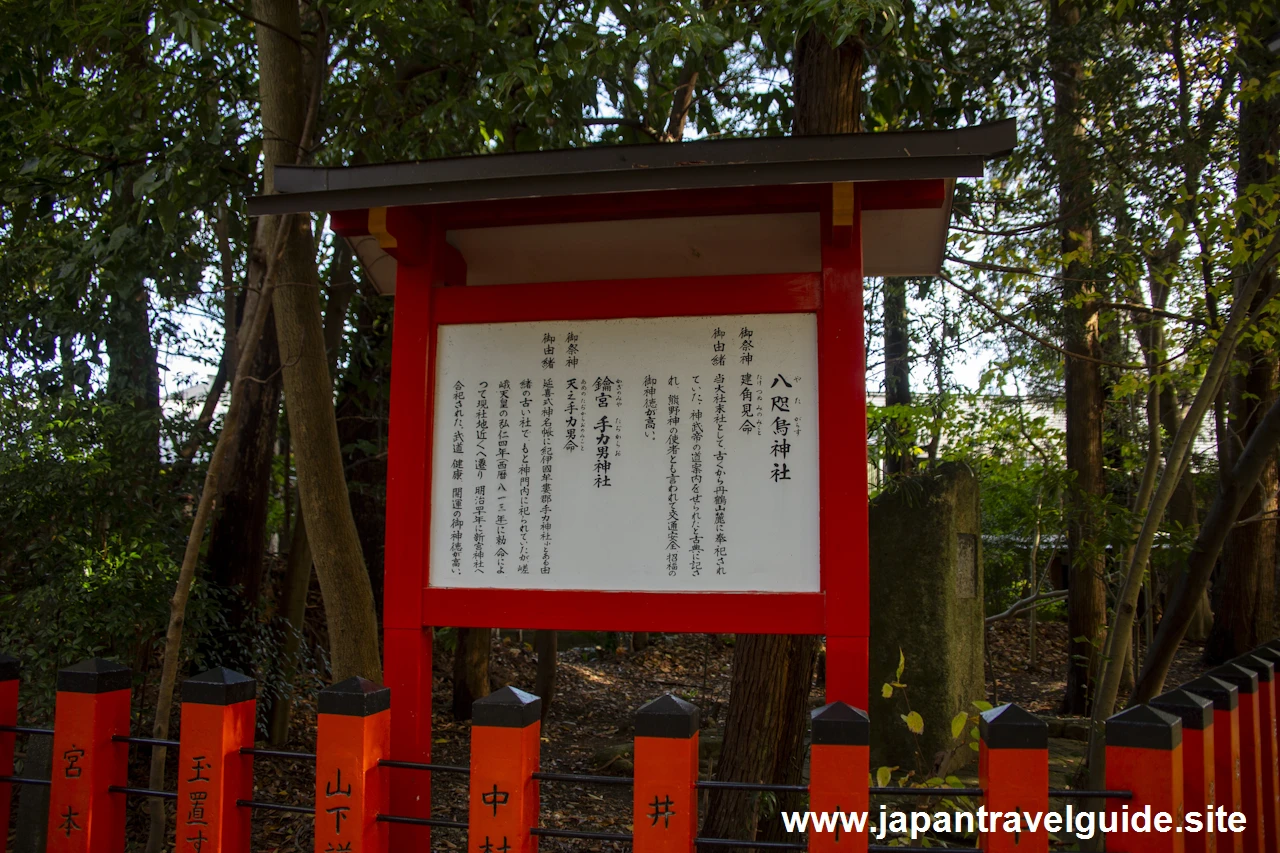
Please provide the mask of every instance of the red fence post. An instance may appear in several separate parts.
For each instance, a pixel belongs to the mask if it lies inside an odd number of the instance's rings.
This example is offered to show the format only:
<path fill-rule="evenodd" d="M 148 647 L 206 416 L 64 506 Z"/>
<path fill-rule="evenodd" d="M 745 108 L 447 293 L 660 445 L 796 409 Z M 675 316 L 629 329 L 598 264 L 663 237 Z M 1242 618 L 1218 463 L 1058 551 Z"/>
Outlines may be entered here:
<path fill-rule="evenodd" d="M 1259 653 L 1250 653 L 1237 658 L 1230 662 L 1255 674 L 1258 680 L 1257 703 L 1257 724 L 1259 732 L 1257 769 L 1261 784 L 1261 804 L 1263 849 L 1275 853 L 1280 847 L 1277 841 L 1277 830 L 1280 826 L 1280 777 L 1278 771 L 1275 738 L 1274 740 L 1276 705 L 1275 663 L 1270 659 Z"/>
<path fill-rule="evenodd" d="M 113 742 L 113 735 L 128 736 L 130 727 L 131 670 L 113 662 L 93 659 L 66 668 L 58 672 L 47 848 L 48 853 L 123 853 L 125 845 L 125 795 L 109 792 L 109 787 L 127 785 L 128 744 Z"/>
<path fill-rule="evenodd" d="M 1174 831 L 1184 815 L 1184 798 L 1181 719 L 1146 705 L 1137 705 L 1109 718 L 1106 723 L 1106 786 L 1108 790 L 1130 790 L 1134 796 L 1128 801 L 1116 799 L 1108 800 L 1107 810 L 1115 821 L 1115 831 L 1107 831 L 1106 848 L 1133 853 L 1181 853 L 1185 850 L 1184 833 Z"/>
<path fill-rule="evenodd" d="M 539 784 L 533 777 L 540 764 L 541 699 L 535 695 L 507 686 L 473 703 L 470 768 L 468 848 L 471 853 L 536 853 L 538 840 L 531 830 L 537 825 L 540 805 Z"/>
<path fill-rule="evenodd" d="M 1182 689 L 1212 701 L 1214 708 L 1213 737 L 1214 743 L 1214 803 L 1230 812 L 1240 810 L 1241 795 L 1238 690 L 1235 686 L 1212 676 L 1202 676 L 1183 685 Z M 1217 853 L 1243 853 L 1243 836 L 1237 833 L 1216 833 Z"/>
<path fill-rule="evenodd" d="M 387 825 L 377 821 L 378 814 L 387 812 L 388 790 L 379 761 L 388 758 L 390 738 L 390 690 L 360 677 L 354 677 L 324 689 L 319 695 L 316 769 L 315 820 L 315 853 L 387 853 Z"/>
<path fill-rule="evenodd" d="M 1180 688 L 1158 696 L 1148 704 L 1182 719 L 1183 754 L 1184 805 L 1188 812 L 1202 811 L 1215 805 L 1213 707 L 1212 701 L 1199 695 Z M 1186 834 L 1185 847 L 1187 853 L 1212 853 L 1216 850 L 1215 835 L 1210 831 Z"/>
<path fill-rule="evenodd" d="M 636 712 L 633 811 L 633 853 L 692 853 L 698 828 L 697 794 L 696 786 L 699 769 L 699 713 L 694 705 L 667 694 L 644 705 Z"/>
<path fill-rule="evenodd" d="M 838 700 L 811 712 L 811 733 L 809 807 L 812 812 L 836 812 L 869 813 L 869 718 L 864 712 Z M 807 849 L 814 853 L 866 853 L 868 846 L 868 831 L 865 823 L 861 830 L 846 831 L 842 825 L 830 833 L 817 832 L 810 826 Z"/>
<path fill-rule="evenodd" d="M 1259 712 L 1261 703 L 1258 675 L 1234 663 L 1227 663 L 1210 671 L 1209 675 L 1235 685 L 1239 692 L 1241 810 L 1247 819 L 1243 834 L 1244 853 L 1264 853 L 1266 815 L 1262 807 L 1263 793 L 1261 759 L 1261 732 L 1259 724 Z"/>
<path fill-rule="evenodd" d="M 0 726 L 17 726 L 17 721 L 20 664 L 16 659 L 7 655 L 0 654 Z M 7 842 L 11 809 L 13 784 L 0 782 L 0 853 L 5 853 Z M 11 732 L 0 732 L 0 776 L 14 776 L 14 758 L 16 734 Z"/>
<path fill-rule="evenodd" d="M 240 749 L 254 745 L 256 709 L 256 681 L 239 673 L 220 667 L 185 680 L 182 689 L 175 836 L 178 853 L 250 853 L 250 810 L 236 805 L 236 800 L 253 800 L 253 756 L 241 754 Z"/>
<path fill-rule="evenodd" d="M 982 713 L 979 724 L 979 781 L 991 831 L 980 833 L 979 845 L 985 853 L 1047 853 L 1049 837 L 1043 818 L 1049 811 L 1048 727 L 1044 721 L 1014 704 L 1007 704 Z M 1042 816 L 1035 830 L 1022 823 L 1028 815 Z M 1019 823 L 1015 831 L 1006 831 L 1008 816 Z"/>

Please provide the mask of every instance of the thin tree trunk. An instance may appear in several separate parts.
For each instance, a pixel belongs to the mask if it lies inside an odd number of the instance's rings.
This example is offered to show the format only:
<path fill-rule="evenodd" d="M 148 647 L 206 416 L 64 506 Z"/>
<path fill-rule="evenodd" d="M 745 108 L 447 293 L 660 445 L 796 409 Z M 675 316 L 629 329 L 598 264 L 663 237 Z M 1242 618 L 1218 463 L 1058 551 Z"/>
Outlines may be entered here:
<path fill-rule="evenodd" d="M 348 496 L 334 414 L 333 389 L 323 338 L 318 280 L 310 220 L 296 216 L 287 222 L 278 285 L 271 297 L 280 349 L 287 416 L 296 462 L 299 502 L 324 600 L 329 632 L 331 669 L 335 681 L 358 675 L 380 683 L 382 675 L 375 607 Z M 270 25 L 255 27 L 259 50 L 260 87 L 267 193 L 274 191 L 273 170 L 276 164 L 295 163 L 304 145 L 304 129 L 312 120 L 316 102 L 308 100 L 300 38 L 299 7 L 290 0 L 255 0 L 254 16 Z M 326 59 L 322 54 L 312 64 L 316 81 L 325 70 Z"/>
<path fill-rule="evenodd" d="M 1076 714 L 1088 712 L 1106 620 L 1105 553 L 1100 540 L 1105 527 L 1103 504 L 1106 495 L 1103 440 L 1103 386 L 1100 366 L 1099 297 L 1088 262 L 1078 259 L 1091 253 L 1096 212 L 1079 85 L 1085 74 L 1078 48 L 1081 7 L 1075 0 L 1051 0 L 1048 8 L 1051 70 L 1055 98 L 1054 121 L 1048 137 L 1050 152 L 1058 166 L 1059 204 L 1062 255 L 1074 258 L 1064 264 L 1064 342 L 1066 351 L 1086 358 L 1067 357 L 1065 370 L 1066 404 L 1066 462 L 1073 480 L 1068 495 L 1068 559 L 1070 568 L 1068 615 L 1069 656 L 1063 711 Z"/>
<path fill-rule="evenodd" d="M 541 698 L 541 717 L 544 723 L 547 719 L 555 696 L 556 678 L 558 666 L 558 632 L 539 629 L 535 638 L 535 650 L 537 657 L 537 664 L 534 693 Z"/>
<path fill-rule="evenodd" d="M 488 628 L 458 628 L 457 633 L 457 642 L 454 659 L 453 696 L 453 715 L 456 720 L 471 720 L 473 702 L 488 695 L 490 691 L 489 672 L 489 662 L 492 631 Z"/>
<path fill-rule="evenodd" d="M 910 383 L 910 351 L 906 283 L 905 278 L 885 278 L 884 283 L 884 327 L 885 395 L 886 406 L 910 406 L 912 401 Z M 885 449 L 883 466 L 886 477 L 910 472 L 914 467 L 913 445 L 916 439 L 909 433 L 910 418 L 895 418 L 886 423 Z"/>

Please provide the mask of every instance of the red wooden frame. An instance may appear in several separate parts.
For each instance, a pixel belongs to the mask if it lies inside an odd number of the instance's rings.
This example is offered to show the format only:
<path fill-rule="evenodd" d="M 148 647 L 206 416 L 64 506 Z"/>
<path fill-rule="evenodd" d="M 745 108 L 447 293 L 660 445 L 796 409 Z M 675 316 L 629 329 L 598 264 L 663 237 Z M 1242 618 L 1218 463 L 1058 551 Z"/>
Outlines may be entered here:
<path fill-rule="evenodd" d="M 396 697 L 392 726 L 393 754 L 400 761 L 429 761 L 431 712 L 431 626 L 715 632 L 825 634 L 827 639 L 827 699 L 867 707 L 868 589 L 865 386 L 860 209 L 939 207 L 946 190 L 941 180 L 859 185 L 852 211 L 833 212 L 832 185 L 661 192 L 391 209 L 378 219 L 381 241 L 398 260 L 388 474 L 384 631 L 385 679 Z M 820 593 L 571 591 L 431 587 L 428 578 L 435 349 L 438 326 L 447 324 L 749 314 L 814 313 L 818 324 L 820 511 Z M 821 271 L 809 273 L 502 285 L 466 287 L 462 258 L 444 240 L 451 228 L 768 211 L 819 212 L 822 235 Z M 425 816 L 429 810 L 429 774 L 397 772 L 392 807 L 397 814 Z M 368 211 L 339 211 L 331 216 L 334 230 L 347 237 L 370 233 Z M 393 846 L 428 843 L 426 828 L 396 827 Z"/>

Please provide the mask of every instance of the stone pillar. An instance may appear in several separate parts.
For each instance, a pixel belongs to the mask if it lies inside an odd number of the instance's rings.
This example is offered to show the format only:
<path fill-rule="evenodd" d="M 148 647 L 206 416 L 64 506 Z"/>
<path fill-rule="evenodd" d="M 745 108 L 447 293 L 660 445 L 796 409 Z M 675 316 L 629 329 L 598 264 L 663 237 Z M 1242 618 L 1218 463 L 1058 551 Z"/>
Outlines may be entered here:
<path fill-rule="evenodd" d="M 933 472 L 903 478 L 870 504 L 870 673 L 871 767 L 888 766 L 923 770 L 926 774 L 945 773 L 977 758 L 967 744 L 952 753 L 951 721 L 958 712 L 977 713 L 972 703 L 985 698 L 983 573 L 978 482 L 967 466 L 946 463 Z M 900 651 L 906 662 L 902 677 L 911 709 L 923 717 L 924 733 L 916 738 L 900 717 L 908 711 L 900 689 L 884 699 L 882 685 L 896 680 Z"/>

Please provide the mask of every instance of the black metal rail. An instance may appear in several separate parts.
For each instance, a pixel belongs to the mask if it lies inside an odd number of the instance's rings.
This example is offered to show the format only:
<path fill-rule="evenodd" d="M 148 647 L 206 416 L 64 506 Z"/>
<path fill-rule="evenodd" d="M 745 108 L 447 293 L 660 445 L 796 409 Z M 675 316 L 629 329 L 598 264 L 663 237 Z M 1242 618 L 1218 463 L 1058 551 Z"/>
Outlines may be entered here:
<path fill-rule="evenodd" d="M 426 818 L 390 815 L 384 815 L 378 814 L 375 821 L 386 823 L 426 826 L 433 827 L 466 829 L 470 825 L 466 822 L 435 818 Z"/>
<path fill-rule="evenodd" d="M 779 792 L 782 793 L 808 793 L 808 786 L 802 785 L 771 784 L 767 783 L 752 783 L 706 780 L 696 781 L 696 787 L 700 789 L 729 790 Z"/>
<path fill-rule="evenodd" d="M 557 782 L 577 782 L 589 784 L 616 785 L 633 785 L 635 780 L 631 777 L 620 777 L 564 773 L 544 772 L 536 772 L 531 775 L 535 780 Z"/>
<path fill-rule="evenodd" d="M 176 792 L 171 792 L 151 789 L 122 786 L 108 786 L 110 792 L 136 796 L 140 796 L 163 799 L 177 799 L 178 796 Z"/>
<path fill-rule="evenodd" d="M 537 836 L 606 841 L 610 841 L 631 844 L 633 839 L 632 835 L 627 833 L 613 833 L 597 831 L 577 830 L 567 830 L 539 827 L 530 828 L 530 834 Z"/>
<path fill-rule="evenodd" d="M 47 735 L 52 736 L 55 732 L 51 729 L 18 726 L 0 725 L 0 732 L 28 735 Z"/>
<path fill-rule="evenodd" d="M 982 788 L 946 788 L 942 787 L 926 788 L 902 787 L 870 787 L 871 796 L 879 795 L 884 796 L 915 796 L 922 797 L 945 796 L 980 796 L 984 793 Z M 897 850 L 906 848 L 893 848 Z"/>
<path fill-rule="evenodd" d="M 985 853 L 979 848 L 959 847 L 953 848 L 910 846 L 868 845 L 868 853 Z"/>
<path fill-rule="evenodd" d="M 51 780 L 12 776 L 0 776 L 0 783 L 8 783 L 16 785 L 41 786 L 51 786 Z"/>
<path fill-rule="evenodd" d="M 469 774 L 471 770 L 467 767 L 392 760 L 383 759 L 378 761 L 378 766 L 389 768 L 448 773 Z"/>
<path fill-rule="evenodd" d="M 180 741 L 162 739 L 113 735 L 111 740 L 115 742 L 142 745 L 169 747 L 180 747 Z"/>
<path fill-rule="evenodd" d="M 298 806 L 260 801 L 238 799 L 235 804 L 240 807 L 260 810 L 296 813 L 314 815 L 315 811 L 313 807 Z"/>
<path fill-rule="evenodd" d="M 279 750 L 263 749 L 248 747 L 242 747 L 239 754 L 246 755 L 251 755 L 257 757 L 290 759 L 308 761 L 315 761 L 317 757 L 315 753 L 307 753 Z"/>
<path fill-rule="evenodd" d="M 694 844 L 711 846 L 732 847 L 741 847 L 768 850 L 807 850 L 807 843 L 797 842 L 747 841 L 730 839 L 697 837 Z"/>
<path fill-rule="evenodd" d="M 1049 796 L 1053 797 L 1073 799 L 1090 798 L 1121 799 L 1129 800 L 1133 798 L 1133 792 L 1125 790 L 1084 790 L 1050 789 Z"/>

